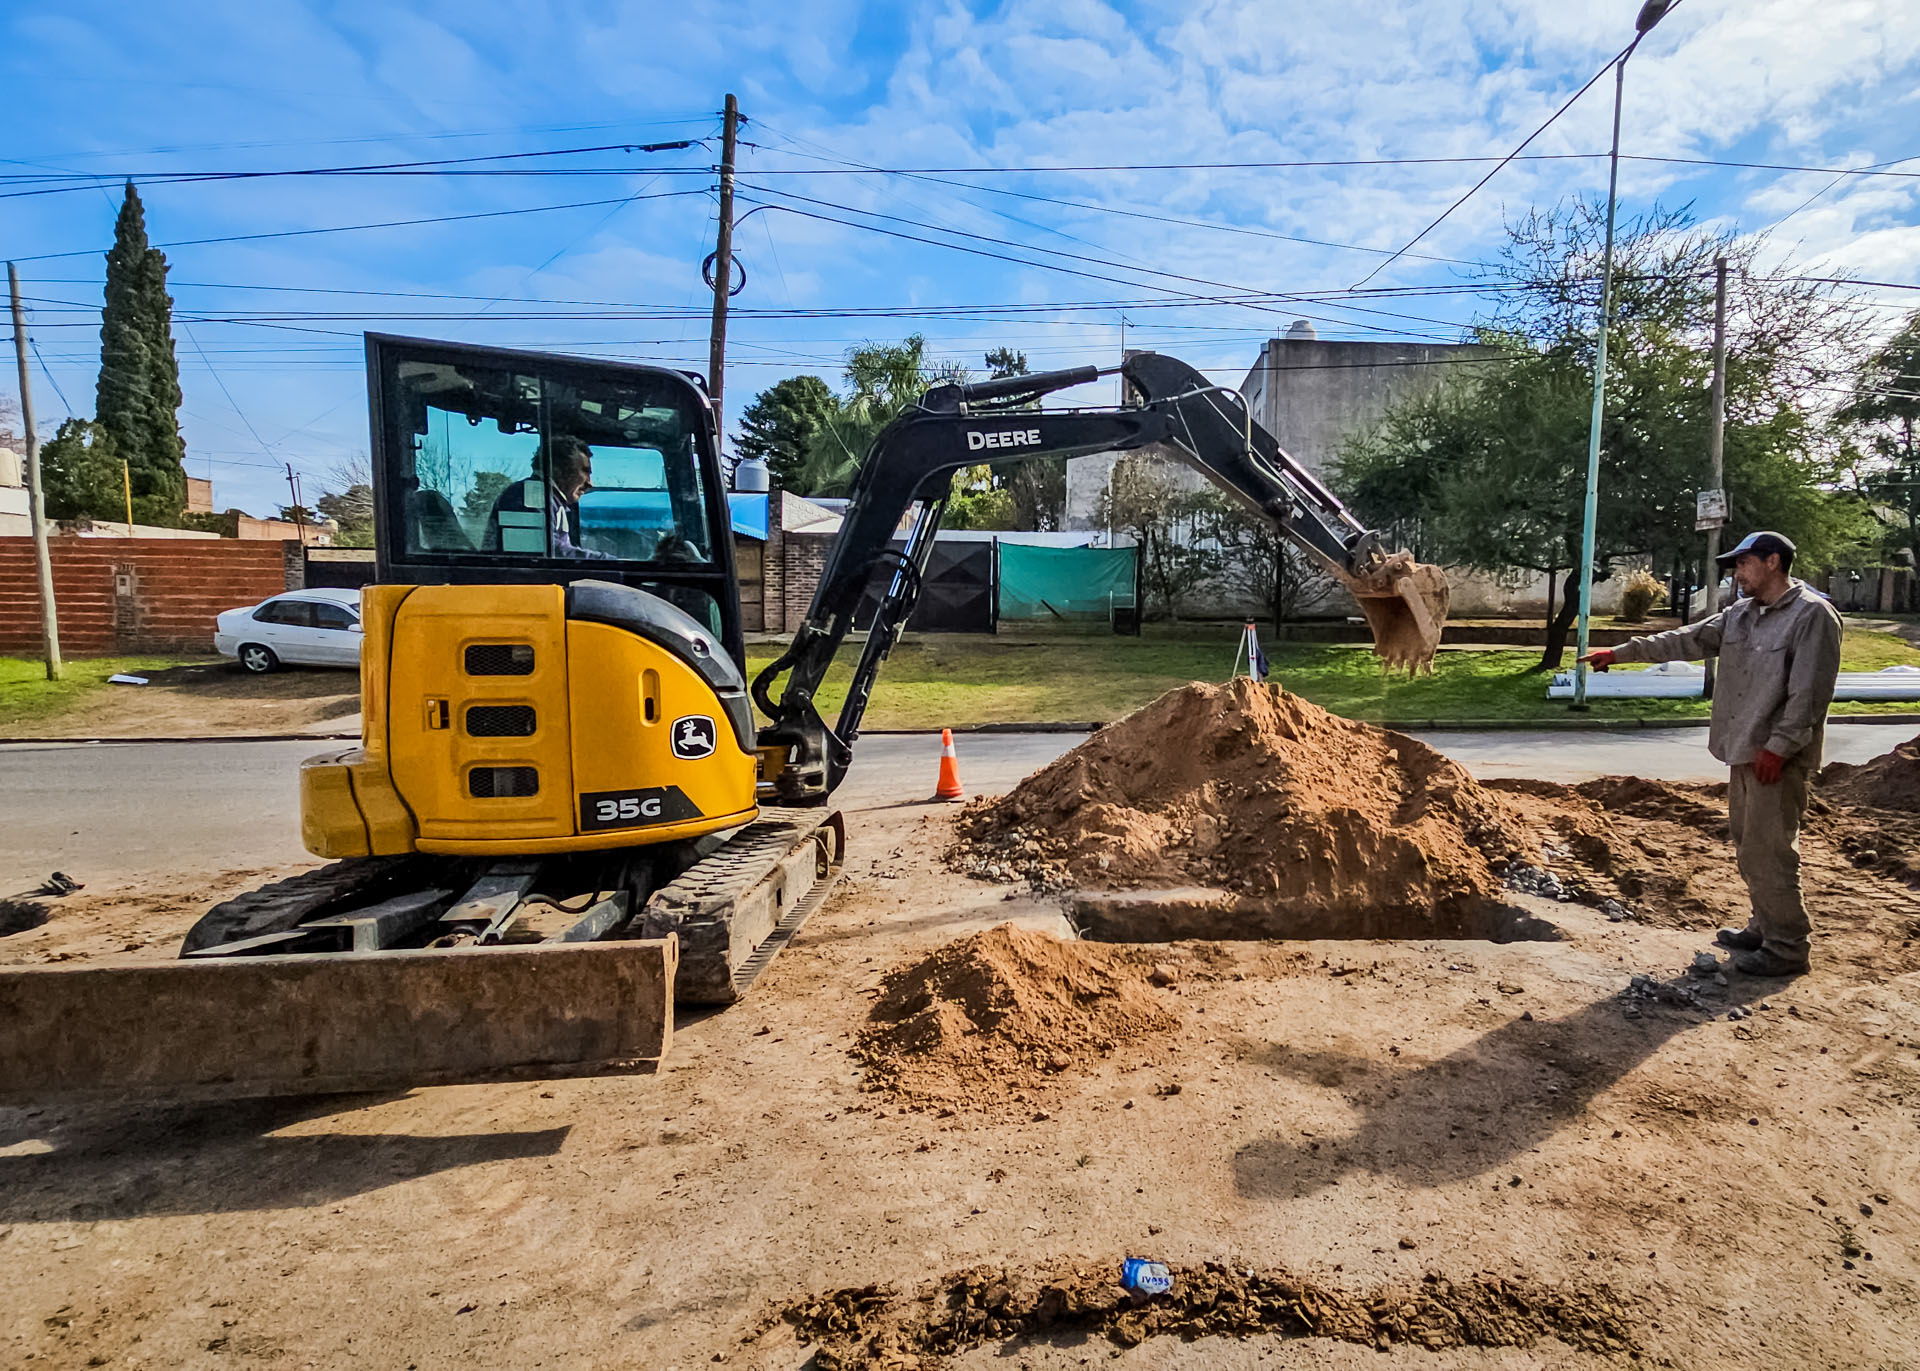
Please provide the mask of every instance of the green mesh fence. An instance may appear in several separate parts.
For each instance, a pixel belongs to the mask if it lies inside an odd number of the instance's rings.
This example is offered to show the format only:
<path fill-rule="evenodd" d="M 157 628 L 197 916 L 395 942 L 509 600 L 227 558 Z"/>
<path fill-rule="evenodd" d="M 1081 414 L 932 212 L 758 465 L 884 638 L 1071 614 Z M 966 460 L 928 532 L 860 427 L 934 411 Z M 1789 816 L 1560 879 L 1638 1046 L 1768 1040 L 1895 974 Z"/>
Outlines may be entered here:
<path fill-rule="evenodd" d="M 999 545 L 998 617 L 1001 621 L 1108 622 L 1113 609 L 1130 607 L 1134 604 L 1135 550 L 1131 548 L 1106 549 L 1085 547 L 1063 548 L 1014 544 L 1002 541 Z"/>

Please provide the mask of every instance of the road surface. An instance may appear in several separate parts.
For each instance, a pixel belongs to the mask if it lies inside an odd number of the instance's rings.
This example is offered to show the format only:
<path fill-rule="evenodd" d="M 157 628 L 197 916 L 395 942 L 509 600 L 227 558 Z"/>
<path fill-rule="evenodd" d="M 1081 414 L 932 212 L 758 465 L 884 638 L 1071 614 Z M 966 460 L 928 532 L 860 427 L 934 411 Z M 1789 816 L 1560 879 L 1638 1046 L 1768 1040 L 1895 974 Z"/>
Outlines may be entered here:
<path fill-rule="evenodd" d="M 317 745 L 298 741 L 261 743 L 23 744 L 0 747 L 0 897 L 37 884 L 56 869 L 103 890 L 190 873 L 276 867 L 309 859 L 298 841 L 297 766 Z M 1481 777 L 1537 776 L 1566 782 L 1619 772 L 1675 781 L 1723 779 L 1726 771 L 1707 754 L 1704 727 L 1614 732 L 1449 732 L 1421 735 Z M 872 735 L 860 740 L 858 758 L 835 800 L 850 811 L 920 803 L 933 793 L 938 763 L 938 739 L 929 735 Z M 970 794 L 1001 792 L 1083 740 L 1071 733 L 964 734 L 959 741 L 961 772 Z M 1904 727 L 1834 723 L 1828 730 L 1828 760 L 1863 762 L 1906 739 Z"/>

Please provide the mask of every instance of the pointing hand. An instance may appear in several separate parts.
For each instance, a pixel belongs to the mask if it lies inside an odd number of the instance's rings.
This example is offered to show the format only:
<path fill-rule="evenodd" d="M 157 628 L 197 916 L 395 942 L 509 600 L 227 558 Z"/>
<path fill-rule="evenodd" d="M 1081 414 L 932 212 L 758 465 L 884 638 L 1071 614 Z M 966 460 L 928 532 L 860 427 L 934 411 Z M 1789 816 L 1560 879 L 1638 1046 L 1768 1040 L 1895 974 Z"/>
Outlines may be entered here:
<path fill-rule="evenodd" d="M 1615 655 L 1613 651 L 1608 649 L 1598 649 L 1577 660 L 1591 665 L 1592 669 L 1599 672 L 1606 672 L 1614 662 Z"/>

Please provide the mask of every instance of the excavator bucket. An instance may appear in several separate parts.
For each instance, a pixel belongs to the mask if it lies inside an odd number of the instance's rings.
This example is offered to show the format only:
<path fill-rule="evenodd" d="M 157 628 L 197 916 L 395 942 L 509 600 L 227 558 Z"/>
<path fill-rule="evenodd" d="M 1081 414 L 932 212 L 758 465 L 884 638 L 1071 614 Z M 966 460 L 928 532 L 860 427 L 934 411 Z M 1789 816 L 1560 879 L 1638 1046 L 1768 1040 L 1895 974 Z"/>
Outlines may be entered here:
<path fill-rule="evenodd" d="M 1430 674 L 1448 612 L 1449 588 L 1443 571 L 1437 566 L 1415 562 L 1409 553 L 1401 552 L 1386 558 L 1364 575 L 1344 578 L 1372 631 L 1376 654 L 1388 669 L 1405 669 L 1411 674 Z"/>

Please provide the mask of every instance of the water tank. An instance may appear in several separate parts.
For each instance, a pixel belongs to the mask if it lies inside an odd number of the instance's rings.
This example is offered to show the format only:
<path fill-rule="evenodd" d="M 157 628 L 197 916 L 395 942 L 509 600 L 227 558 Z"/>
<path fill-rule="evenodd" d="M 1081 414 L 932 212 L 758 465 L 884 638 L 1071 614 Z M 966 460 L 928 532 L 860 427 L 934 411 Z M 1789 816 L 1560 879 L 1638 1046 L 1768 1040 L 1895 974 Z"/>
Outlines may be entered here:
<path fill-rule="evenodd" d="M 748 458 L 741 461 L 735 466 L 733 474 L 733 486 L 735 491 L 741 493 L 765 493 L 769 491 L 771 482 L 770 470 L 763 460 L 756 458 Z"/>
<path fill-rule="evenodd" d="M 1313 341 L 1317 339 L 1317 333 L 1312 323 L 1305 319 L 1297 319 L 1290 326 L 1285 336 L 1288 341 Z"/>

